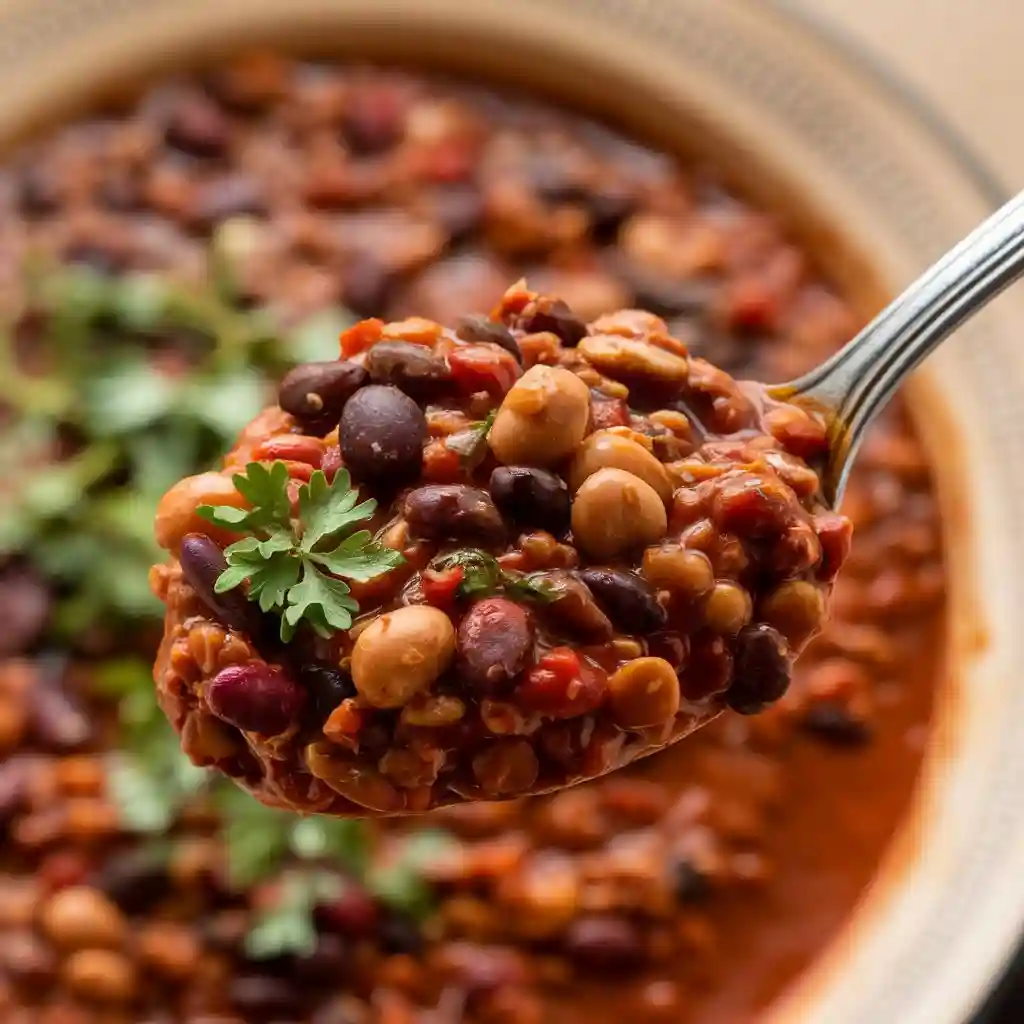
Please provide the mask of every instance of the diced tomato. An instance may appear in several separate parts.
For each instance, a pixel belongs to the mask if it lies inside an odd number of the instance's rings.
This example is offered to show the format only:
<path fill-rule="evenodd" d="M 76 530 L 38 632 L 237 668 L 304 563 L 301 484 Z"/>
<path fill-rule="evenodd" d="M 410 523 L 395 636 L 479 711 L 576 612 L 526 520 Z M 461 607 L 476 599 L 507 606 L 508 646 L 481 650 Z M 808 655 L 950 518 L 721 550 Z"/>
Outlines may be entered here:
<path fill-rule="evenodd" d="M 313 466 L 306 462 L 300 461 L 282 460 L 287 468 L 288 474 L 292 481 L 296 481 L 309 482 L 314 471 Z"/>
<path fill-rule="evenodd" d="M 372 318 L 361 321 L 340 334 L 340 350 L 343 358 L 349 358 L 368 349 L 380 339 L 385 323 L 379 319 Z"/>
<path fill-rule="evenodd" d="M 364 713 L 358 706 L 355 700 L 350 698 L 342 701 L 332 712 L 323 726 L 323 731 L 325 736 L 335 742 L 341 742 L 357 735 L 365 723 Z"/>
<path fill-rule="evenodd" d="M 256 448 L 254 454 L 255 461 L 281 461 L 303 463 L 315 468 L 321 468 L 326 448 L 325 443 L 320 438 L 294 434 L 283 434 L 263 440 Z"/>
<path fill-rule="evenodd" d="M 337 473 L 343 466 L 343 462 L 339 446 L 336 444 L 326 448 L 320 468 L 324 473 L 328 483 L 332 483 Z"/>
<path fill-rule="evenodd" d="M 447 607 L 454 603 L 457 589 L 464 579 L 464 569 L 460 566 L 437 570 L 425 569 L 421 575 L 421 588 L 424 596 L 429 604 L 442 608 Z"/>
<path fill-rule="evenodd" d="M 459 453 L 450 449 L 443 440 L 435 440 L 428 444 L 424 451 L 423 462 L 423 476 L 429 481 L 439 483 L 451 483 L 456 482 L 464 476 L 464 470 L 462 458 Z"/>
<path fill-rule="evenodd" d="M 593 430 L 605 429 L 618 426 L 628 426 L 630 421 L 629 416 L 629 409 L 626 403 L 619 399 L 609 399 L 591 401 L 591 426 Z"/>
<path fill-rule="evenodd" d="M 597 667 L 584 663 L 572 649 L 563 647 L 551 650 L 527 671 L 525 678 L 516 691 L 516 700 L 523 708 L 556 718 L 569 718 L 585 714 L 596 709 L 603 701 L 605 694 L 605 674 Z"/>
<path fill-rule="evenodd" d="M 448 358 L 454 381 L 465 394 L 472 394 L 484 391 L 496 397 L 503 397 L 519 377 L 520 368 L 513 355 L 494 345 L 482 344 L 464 346 L 453 349 Z"/>

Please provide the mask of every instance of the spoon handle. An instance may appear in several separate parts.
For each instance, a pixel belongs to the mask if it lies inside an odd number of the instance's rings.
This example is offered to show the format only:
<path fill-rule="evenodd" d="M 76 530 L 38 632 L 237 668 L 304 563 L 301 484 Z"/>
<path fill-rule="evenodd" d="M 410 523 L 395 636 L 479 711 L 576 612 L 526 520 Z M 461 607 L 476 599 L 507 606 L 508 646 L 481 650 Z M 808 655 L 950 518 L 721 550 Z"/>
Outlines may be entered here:
<path fill-rule="evenodd" d="M 852 461 L 867 428 L 911 371 L 959 326 L 1024 273 L 1024 191 L 1004 205 L 922 275 L 840 351 L 802 378 L 772 390 L 781 397 L 807 399 L 828 410 L 832 417 L 830 455 L 822 480 L 825 498 L 834 506 L 840 501 Z"/>

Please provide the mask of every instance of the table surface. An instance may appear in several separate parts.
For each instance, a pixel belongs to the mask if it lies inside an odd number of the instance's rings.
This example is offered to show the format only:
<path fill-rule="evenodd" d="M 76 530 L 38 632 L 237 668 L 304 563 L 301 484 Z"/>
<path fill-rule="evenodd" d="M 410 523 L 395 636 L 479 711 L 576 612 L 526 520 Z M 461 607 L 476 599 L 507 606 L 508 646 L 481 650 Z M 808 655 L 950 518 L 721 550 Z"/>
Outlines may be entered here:
<path fill-rule="evenodd" d="M 949 122 L 1010 192 L 1024 187 L 1024 132 L 1017 129 L 1019 97 L 1024 93 L 1024 66 L 1020 44 L 1024 34 L 1024 0 L 782 0 L 849 39 L 912 87 L 943 119 Z M 1009 979 L 977 1024 L 1020 1024 L 1024 1019 L 1024 946 Z"/>

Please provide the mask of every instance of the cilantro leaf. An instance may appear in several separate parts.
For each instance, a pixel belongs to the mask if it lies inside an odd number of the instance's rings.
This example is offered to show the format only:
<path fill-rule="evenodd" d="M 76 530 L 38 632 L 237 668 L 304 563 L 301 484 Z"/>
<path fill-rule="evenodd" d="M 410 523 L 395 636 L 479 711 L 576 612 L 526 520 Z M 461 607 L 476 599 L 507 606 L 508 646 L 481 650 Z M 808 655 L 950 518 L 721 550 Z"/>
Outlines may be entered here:
<path fill-rule="evenodd" d="M 288 605 L 282 619 L 282 638 L 286 642 L 291 639 L 298 624 L 303 618 L 307 619 L 319 635 L 329 638 L 332 634 L 331 626 L 336 631 L 350 628 L 352 624 L 352 613 L 358 611 L 358 603 L 350 596 L 350 589 L 347 584 L 319 572 L 313 563 L 304 560 L 302 580 L 288 591 Z"/>
<path fill-rule="evenodd" d="M 472 463 L 483 454 L 487 438 L 497 414 L 497 408 L 489 412 L 484 420 L 473 423 L 467 428 L 449 436 L 445 442 L 447 448 L 457 453 L 462 459 L 464 463 Z"/>
<path fill-rule="evenodd" d="M 300 491 L 300 518 L 303 524 L 302 551 L 311 552 L 320 541 L 372 516 L 378 503 L 373 499 L 369 499 L 356 506 L 359 491 L 352 487 L 348 471 L 343 469 L 337 472 L 332 483 L 329 487 L 324 474 L 321 470 L 313 473 L 309 482 Z"/>
<path fill-rule="evenodd" d="M 335 897 L 341 892 L 344 882 L 324 870 L 286 876 L 274 902 L 259 914 L 253 928 L 247 933 L 244 951 L 253 959 L 271 959 L 285 955 L 308 954 L 316 950 L 317 938 L 312 913 L 318 903 Z"/>
<path fill-rule="evenodd" d="M 496 591 L 500 582 L 501 572 L 499 564 L 494 557 L 479 549 L 468 548 L 458 550 L 434 559 L 433 566 L 443 569 L 458 566 L 463 570 L 463 577 L 458 589 L 459 596 L 472 597 L 485 595 Z"/>
<path fill-rule="evenodd" d="M 459 848 L 458 841 L 446 832 L 436 829 L 424 829 L 405 838 L 393 860 L 370 871 L 367 877 L 368 888 L 379 900 L 417 920 L 421 920 L 430 915 L 434 905 L 434 890 L 424 875 L 426 868 L 450 855 Z"/>
<path fill-rule="evenodd" d="M 316 552 L 308 556 L 314 561 L 336 575 L 357 581 L 364 581 L 372 579 L 401 564 L 404 557 L 398 552 L 385 546 L 374 539 L 368 531 L 360 531 L 343 540 L 334 550 L 327 552 Z"/>
<path fill-rule="evenodd" d="M 557 594 L 551 586 L 543 580 L 527 574 L 522 574 L 504 570 L 502 574 L 502 588 L 508 596 L 527 601 L 533 601 L 543 604 L 550 603 L 557 599 Z"/>

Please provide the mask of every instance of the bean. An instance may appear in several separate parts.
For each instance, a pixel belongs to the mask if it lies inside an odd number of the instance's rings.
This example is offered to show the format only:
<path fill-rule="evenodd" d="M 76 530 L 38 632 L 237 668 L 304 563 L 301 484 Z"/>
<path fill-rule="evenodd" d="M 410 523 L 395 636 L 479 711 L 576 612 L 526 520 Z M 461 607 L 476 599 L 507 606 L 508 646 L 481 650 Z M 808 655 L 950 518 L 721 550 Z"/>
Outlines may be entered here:
<path fill-rule="evenodd" d="M 419 344 L 402 341 L 380 341 L 367 352 L 365 365 L 371 381 L 378 385 L 392 385 L 414 398 L 421 400 L 440 392 L 452 377 L 444 359 L 435 355 L 431 349 Z"/>
<path fill-rule="evenodd" d="M 416 605 L 399 608 L 375 619 L 360 633 L 352 651 L 351 668 L 354 683 L 361 696 L 376 708 L 404 707 L 416 694 L 427 691 L 432 684 L 447 668 L 455 655 L 456 639 L 454 627 L 445 612 L 430 606 Z"/>
<path fill-rule="evenodd" d="M 238 588 L 219 594 L 215 590 L 216 581 L 227 567 L 227 563 L 220 547 L 207 534 L 189 533 L 182 539 L 179 557 L 183 574 L 198 596 L 222 624 L 247 634 L 254 639 L 261 635 L 263 620 L 256 605 L 249 601 L 242 590 Z"/>
<path fill-rule="evenodd" d="M 127 914 L 143 914 L 169 893 L 171 881 L 166 861 L 145 848 L 139 848 L 111 854 L 104 861 L 93 880 L 94 885 Z"/>
<path fill-rule="evenodd" d="M 230 1002 L 247 1020 L 289 1018 L 296 1010 L 296 994 L 292 986 L 284 980 L 265 975 L 241 975 L 232 978 L 227 994 Z"/>
<path fill-rule="evenodd" d="M 640 728 L 665 724 L 674 718 L 680 708 L 680 687 L 676 672 L 668 662 L 656 657 L 646 657 L 636 659 L 622 666 L 608 678 L 609 701 L 615 723 L 624 728 Z"/>
<path fill-rule="evenodd" d="M 570 925 L 565 937 L 566 950 L 573 959 L 588 969 L 602 971 L 625 971 L 636 967 L 644 960 L 644 947 L 642 935 L 636 926 L 627 917 L 609 914 L 580 917 Z"/>
<path fill-rule="evenodd" d="M 224 153 L 230 141 L 231 123 L 221 108 L 213 101 L 201 95 L 196 95 L 181 99 L 171 111 L 166 128 L 166 139 L 169 145 L 199 157 L 213 157 Z"/>
<path fill-rule="evenodd" d="M 635 574 L 607 568 L 587 568 L 579 572 L 580 579 L 587 585 L 603 609 L 622 632 L 641 635 L 660 630 L 667 622 L 667 613 L 658 601 L 656 595 L 643 578 Z"/>
<path fill-rule="evenodd" d="M 427 433 L 426 421 L 422 410 L 411 398 L 395 387 L 370 385 L 358 391 L 346 404 L 340 422 L 339 441 L 345 463 L 357 477 L 393 484 L 418 475 L 422 462 L 422 449 Z"/>
<path fill-rule="evenodd" d="M 728 581 L 724 581 L 716 584 L 706 600 L 703 611 L 704 618 L 708 626 L 716 632 L 728 635 L 735 635 L 749 622 L 752 612 L 752 602 L 749 594 L 741 585 Z"/>
<path fill-rule="evenodd" d="M 298 721 L 306 700 L 306 693 L 281 668 L 257 661 L 251 661 L 245 664 L 231 665 L 221 670 L 205 687 L 205 699 L 213 714 L 241 730 L 271 736 L 285 732 Z"/>
<path fill-rule="evenodd" d="M 483 342 L 497 345 L 512 355 L 521 367 L 523 363 L 522 353 L 511 330 L 503 324 L 484 315 L 473 315 L 460 318 L 455 332 L 459 338 L 472 342 Z"/>
<path fill-rule="evenodd" d="M 580 341 L 579 350 L 601 373 L 615 380 L 621 379 L 642 378 L 648 381 L 678 385 L 688 381 L 689 362 L 686 358 L 644 341 L 611 335 L 593 335 Z"/>
<path fill-rule="evenodd" d="M 474 775 L 482 791 L 489 797 L 508 796 L 525 792 L 535 783 L 539 770 L 539 763 L 531 745 L 526 739 L 503 739 L 492 742 L 473 758 L 472 764 Z"/>
<path fill-rule="evenodd" d="M 563 300 L 540 297 L 535 301 L 533 310 L 523 320 L 520 326 L 528 333 L 540 333 L 544 332 L 554 334 L 565 347 L 575 347 L 588 335 L 588 329 L 586 323 L 574 313 Z"/>
<path fill-rule="evenodd" d="M 637 442 L 609 431 L 597 431 L 587 437 L 573 458 L 569 471 L 569 482 L 573 491 L 577 491 L 586 480 L 601 468 L 616 468 L 631 473 L 641 479 L 653 488 L 667 505 L 672 500 L 673 486 L 666 469 L 653 454 Z"/>
<path fill-rule="evenodd" d="M 783 635 L 792 648 L 800 650 L 821 627 L 827 613 L 826 599 L 823 590 L 809 581 L 793 580 L 783 584 L 765 598 L 760 607 L 760 616 Z"/>
<path fill-rule="evenodd" d="M 326 665 L 314 664 L 302 665 L 299 674 L 299 682 L 309 696 L 308 707 L 316 724 L 321 727 L 329 716 L 344 700 L 355 697 L 357 691 L 350 677 L 340 670 Z"/>
<path fill-rule="evenodd" d="M 548 589 L 553 599 L 543 607 L 545 616 L 557 622 L 561 628 L 568 629 L 593 642 L 608 640 L 613 636 L 612 623 L 598 605 L 588 587 L 571 572 L 560 570 L 553 570 L 536 574 L 535 579 Z"/>
<path fill-rule="evenodd" d="M 714 586 L 714 570 L 708 557 L 702 551 L 688 550 L 676 545 L 665 545 L 645 551 L 643 561 L 643 574 L 656 587 L 663 588 L 688 599 L 698 599 L 708 593 Z"/>
<path fill-rule="evenodd" d="M 755 624 L 744 629 L 738 637 L 734 653 L 735 661 L 734 681 L 727 694 L 727 702 L 732 709 L 743 715 L 756 714 L 781 698 L 788 688 L 790 680 L 790 664 L 786 642 L 779 632 L 767 624 Z"/>
<path fill-rule="evenodd" d="M 44 933 L 52 943 L 64 951 L 88 947 L 119 947 L 127 935 L 127 923 L 119 908 L 97 889 L 89 886 L 74 886 L 57 891 L 41 909 L 40 923 Z"/>
<path fill-rule="evenodd" d="M 496 597 L 479 601 L 473 605 L 462 620 L 458 630 L 458 652 L 457 667 L 460 675 L 483 693 L 494 694 L 506 687 L 524 668 L 533 645 L 533 628 L 529 612 L 506 598 Z"/>
<path fill-rule="evenodd" d="M 667 529 L 667 516 L 664 504 L 655 490 L 637 476 L 619 469 L 609 468 L 600 470 L 586 480 L 577 493 L 572 509 L 572 529 L 577 544 L 594 558 L 611 559 L 632 549 L 651 544 L 662 537 Z"/>
<path fill-rule="evenodd" d="M 571 504 L 568 488 L 563 480 L 554 473 L 539 468 L 522 466 L 499 466 L 492 472 L 489 483 L 491 495 L 503 516 L 520 526 L 541 528 L 556 536 L 564 534 L 569 527 Z"/>
<path fill-rule="evenodd" d="M 122 954 L 104 949 L 81 949 L 73 954 L 63 965 L 62 974 L 64 982 L 71 991 L 83 998 L 106 1003 L 128 1003 L 135 997 L 137 989 L 137 976 L 133 964 Z"/>
<path fill-rule="evenodd" d="M 528 370 L 511 388 L 502 403 L 488 436 L 491 447 L 500 462 L 507 465 L 549 466 L 559 462 L 571 454 L 583 440 L 589 420 L 590 394 L 588 387 L 576 374 L 562 368 L 537 365 Z"/>
<path fill-rule="evenodd" d="M 440 484 L 416 488 L 405 497 L 404 514 L 412 536 L 435 540 L 473 541 L 489 546 L 501 544 L 505 538 L 506 530 L 500 514 L 491 496 L 487 491 L 460 484 Z"/>
<path fill-rule="evenodd" d="M 350 361 L 336 360 L 324 362 L 315 362 L 297 366 L 286 375 L 279 386 L 278 401 L 281 408 L 296 418 L 306 432 L 316 436 L 324 436 L 337 426 L 346 402 L 370 379 L 366 369 Z"/>
<path fill-rule="evenodd" d="M 160 500 L 155 517 L 155 533 L 158 545 L 169 551 L 176 552 L 184 536 L 193 533 L 205 533 L 226 545 L 237 539 L 237 535 L 210 524 L 197 515 L 196 510 L 201 505 L 244 507 L 246 502 L 227 475 L 214 472 L 207 472 L 195 476 L 187 477 L 175 484 Z"/>
<path fill-rule="evenodd" d="M 395 813 L 405 808 L 405 796 L 377 771 L 352 758 L 337 747 L 323 743 L 313 743 L 306 748 L 305 760 L 310 772 L 333 790 L 357 806 L 383 814 Z"/>
<path fill-rule="evenodd" d="M 52 949 L 29 930 L 0 932 L 0 975 L 10 978 L 23 987 L 37 989 L 52 983 L 57 970 L 57 959 Z M 0 1001 L 0 1010 L 4 1005 Z"/>
<path fill-rule="evenodd" d="M 67 751 L 74 750 L 88 743 L 94 735 L 93 720 L 79 697 L 66 685 L 67 665 L 61 656 L 46 656 L 36 659 L 37 670 L 33 687 L 28 690 L 28 707 L 30 728 L 41 745 L 52 751 Z"/>

